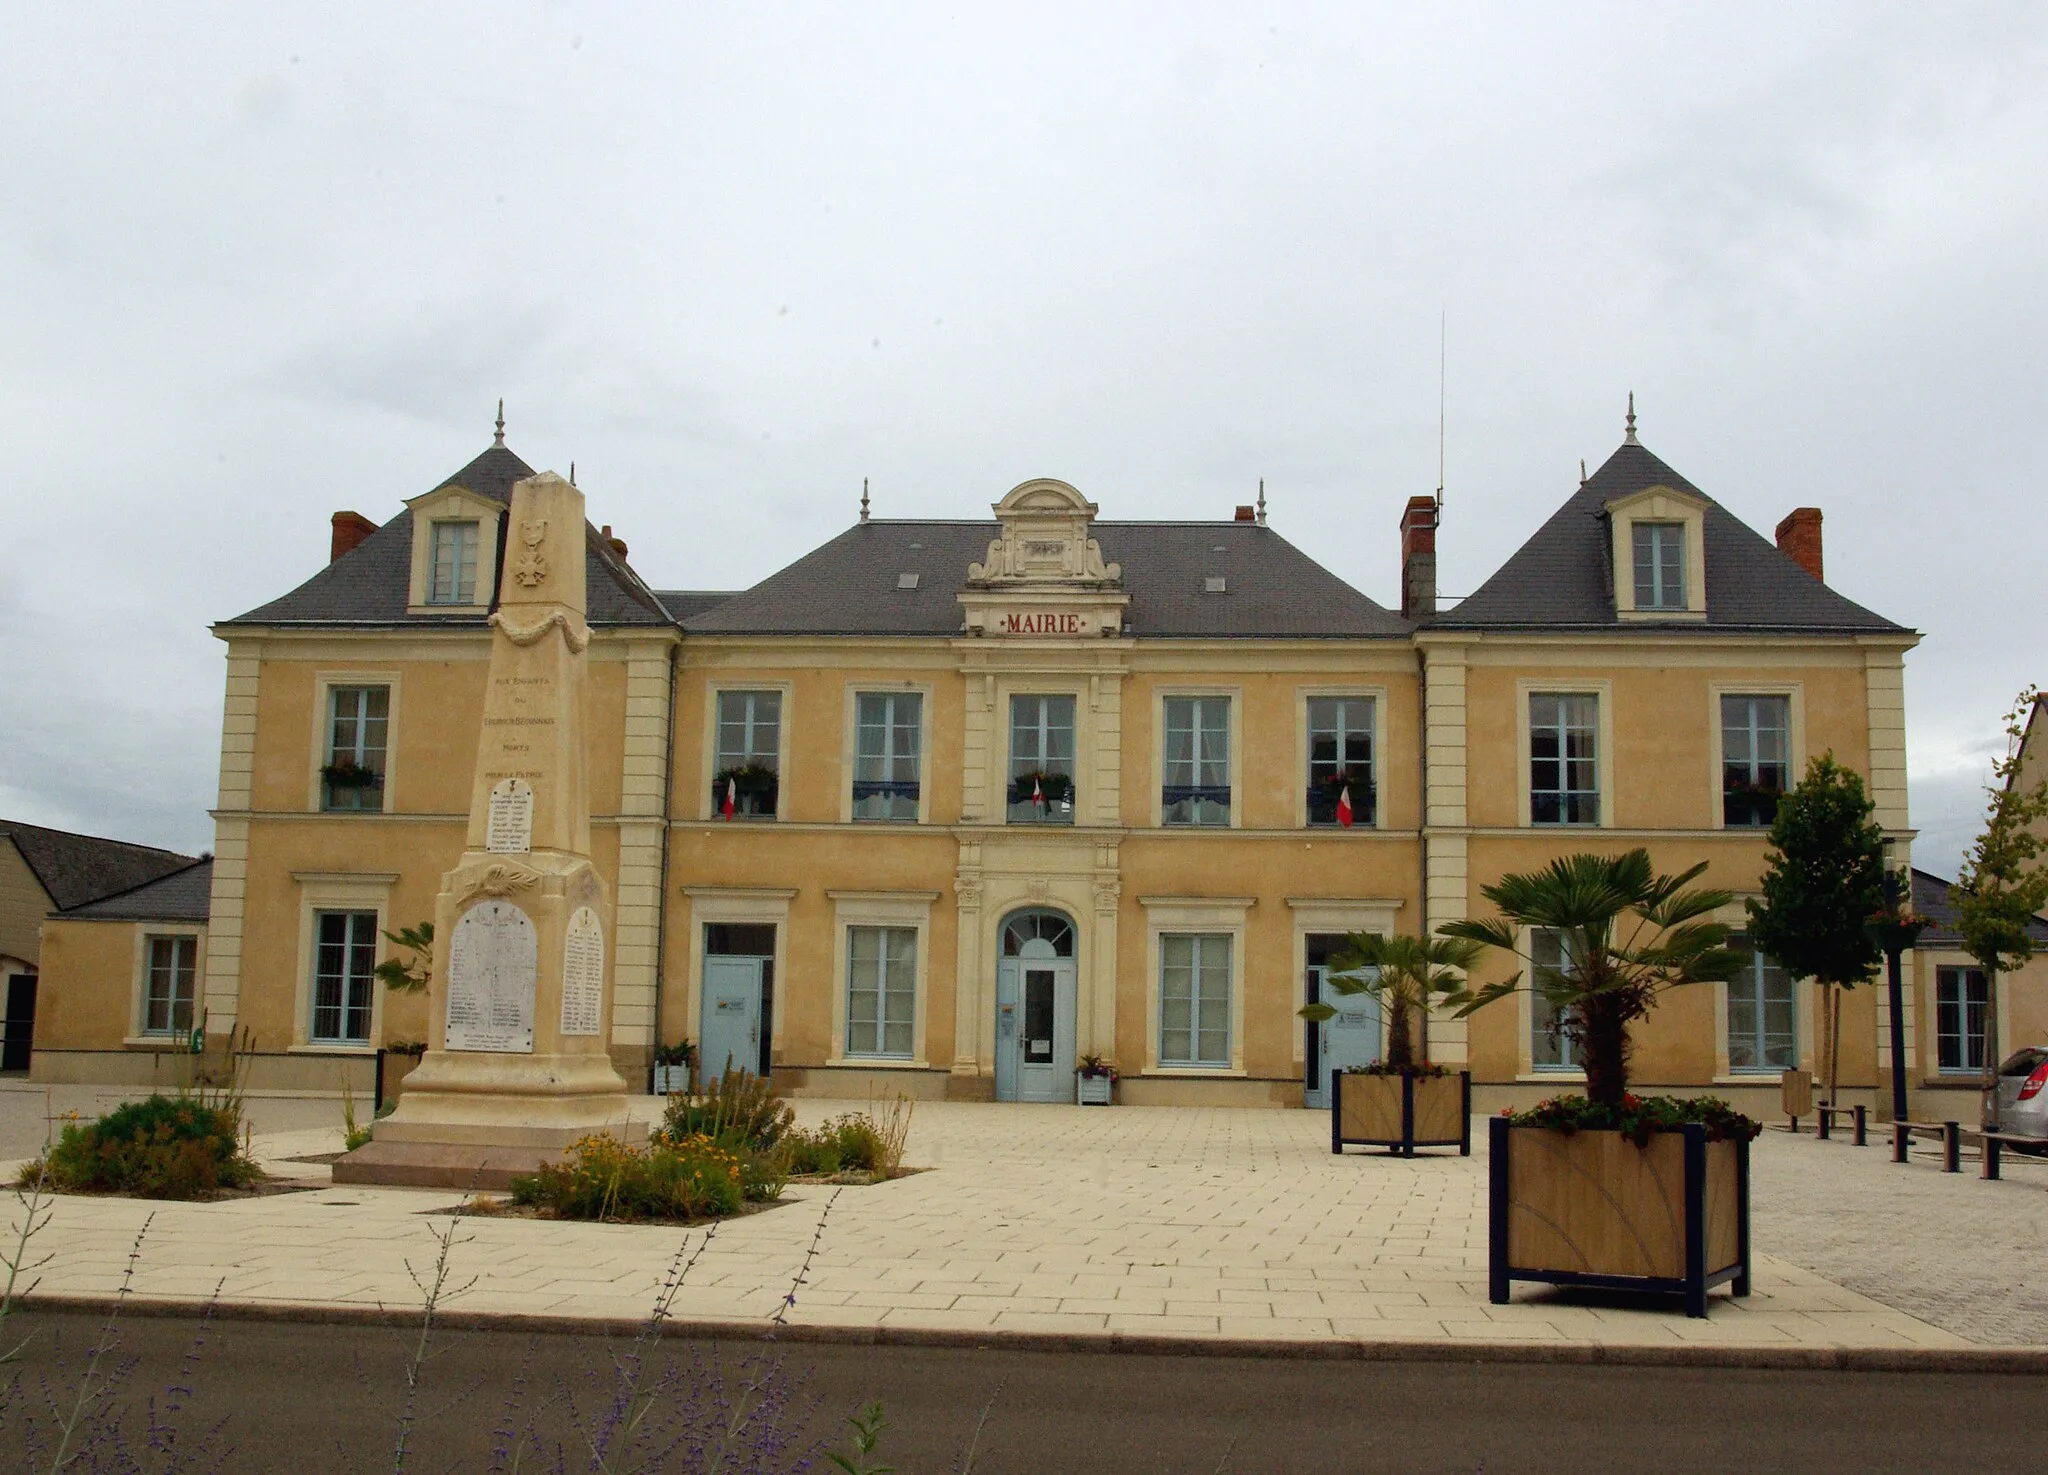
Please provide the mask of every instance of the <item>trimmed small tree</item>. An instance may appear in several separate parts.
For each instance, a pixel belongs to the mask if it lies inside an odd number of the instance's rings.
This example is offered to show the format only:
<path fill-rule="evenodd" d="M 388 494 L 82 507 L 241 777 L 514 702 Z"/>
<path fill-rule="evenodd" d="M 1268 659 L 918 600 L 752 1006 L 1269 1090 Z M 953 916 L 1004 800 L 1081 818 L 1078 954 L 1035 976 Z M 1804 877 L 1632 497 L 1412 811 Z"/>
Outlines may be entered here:
<path fill-rule="evenodd" d="M 2040 863 L 2045 844 L 2038 828 L 2048 816 L 2048 778 L 2024 788 L 2019 783 L 2027 724 L 2040 694 L 2029 686 L 2006 717 L 2007 752 L 1994 763 L 1984 828 L 1968 851 L 1950 898 L 1965 949 L 1985 970 L 1987 990 L 1981 1120 L 1988 1125 L 1995 1117 L 1994 1093 L 1999 1059 L 1997 1012 L 1999 974 L 2021 967 L 2038 949 L 2033 929 L 2044 906 L 2048 906 L 2048 870 Z"/>
<path fill-rule="evenodd" d="M 1840 992 L 1872 977 L 1884 956 L 1865 925 L 1885 907 L 1883 833 L 1860 775 L 1836 762 L 1830 751 L 1812 760 L 1801 782 L 1781 799 L 1770 832 L 1770 848 L 1760 898 L 1746 902 L 1751 942 L 1797 977 L 1811 977 L 1824 986 L 1820 1059 L 1830 1102 L 1834 1099 L 1838 1069 Z"/>
<path fill-rule="evenodd" d="M 1561 1032 L 1577 1046 L 1586 1077 L 1588 1100 L 1599 1106 L 1620 1107 L 1627 1088 L 1631 1024 L 1647 1015 L 1669 987 L 1731 979 L 1742 965 L 1739 956 L 1725 946 L 1730 930 L 1710 917 L 1733 900 L 1728 892 L 1690 886 L 1708 869 L 1704 861 L 1677 875 L 1656 874 L 1647 849 L 1638 848 L 1617 857 L 1581 853 L 1559 858 L 1538 872 L 1508 875 L 1481 891 L 1501 912 L 1499 919 L 1446 922 L 1438 934 L 1485 944 L 1520 956 L 1521 939 L 1533 928 L 1560 934 L 1566 965 L 1560 969 L 1528 963 L 1532 990 L 1546 999 L 1557 1013 Z M 1519 990 L 1519 976 L 1475 990 L 1463 990 L 1451 997 L 1460 1017 Z"/>
<path fill-rule="evenodd" d="M 1397 1070 L 1409 1070 L 1415 1063 L 1412 1019 L 1434 1000 L 1449 998 L 1465 986 L 1465 975 L 1484 949 L 1479 943 L 1448 937 L 1384 936 L 1364 932 L 1349 934 L 1344 948 L 1332 959 L 1324 988 L 1343 997 L 1367 993 L 1380 999 L 1388 1010 L 1386 1065 Z M 1301 1018 L 1327 1022 L 1337 1011 L 1330 1004 L 1318 1001 L 1298 1011 Z"/>

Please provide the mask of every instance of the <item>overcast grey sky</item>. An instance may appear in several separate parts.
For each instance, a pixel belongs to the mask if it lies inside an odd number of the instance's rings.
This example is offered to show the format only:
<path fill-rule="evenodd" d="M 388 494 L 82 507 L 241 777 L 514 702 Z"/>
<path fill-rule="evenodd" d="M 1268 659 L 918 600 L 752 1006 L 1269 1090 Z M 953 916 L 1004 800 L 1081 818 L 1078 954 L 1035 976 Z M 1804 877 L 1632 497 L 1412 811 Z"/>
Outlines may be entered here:
<path fill-rule="evenodd" d="M 1447 593 L 1473 588 L 1614 448 L 1631 388 L 1647 446 L 1766 535 L 1794 504 L 1823 506 L 1830 583 L 1927 637 L 1907 665 L 1916 860 L 1947 871 L 1974 827 L 1999 715 L 2041 662 L 2042 365 L 2048 342 L 2048 8 L 2037 5 L 1413 6 L 148 6 L 0 4 L 0 675 L 0 814 L 195 849 L 210 846 L 223 659 L 206 626 L 285 592 L 321 567 L 335 508 L 385 520 L 483 448 L 502 393 L 516 451 L 577 479 L 657 587 L 743 587 L 843 528 L 870 476 L 878 515 L 971 517 L 1027 476 L 1068 479 L 1115 517 L 1224 516 L 1265 477 L 1276 527 L 1382 603 L 1396 603 L 1398 508 L 1436 483 L 1439 313 L 1448 317 L 1448 491 L 1440 559 Z"/>

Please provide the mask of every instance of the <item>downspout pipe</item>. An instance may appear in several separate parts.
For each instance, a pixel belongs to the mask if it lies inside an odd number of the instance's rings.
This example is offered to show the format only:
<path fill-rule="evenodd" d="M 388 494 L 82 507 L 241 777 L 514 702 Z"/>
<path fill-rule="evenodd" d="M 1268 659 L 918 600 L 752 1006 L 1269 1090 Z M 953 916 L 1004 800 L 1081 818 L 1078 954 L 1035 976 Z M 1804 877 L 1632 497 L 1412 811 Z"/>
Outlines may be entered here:
<path fill-rule="evenodd" d="M 670 853 L 674 833 L 672 822 L 674 802 L 673 788 L 676 735 L 676 699 L 681 651 L 680 630 L 669 650 L 666 698 L 666 732 L 661 814 L 659 878 L 652 1020 L 653 1044 L 656 1050 L 663 1044 L 662 1016 L 665 987 L 665 962 L 668 941 L 666 923 L 669 895 Z M 650 1095 L 653 1090 L 653 1055 L 650 1051 L 647 1084 Z"/>

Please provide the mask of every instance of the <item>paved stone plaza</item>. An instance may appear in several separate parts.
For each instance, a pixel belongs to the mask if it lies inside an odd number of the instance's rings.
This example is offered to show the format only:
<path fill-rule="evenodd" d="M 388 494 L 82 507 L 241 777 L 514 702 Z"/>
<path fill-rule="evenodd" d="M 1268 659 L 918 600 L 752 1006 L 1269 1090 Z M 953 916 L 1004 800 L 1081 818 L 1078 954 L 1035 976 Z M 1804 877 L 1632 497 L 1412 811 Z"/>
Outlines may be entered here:
<path fill-rule="evenodd" d="M 1380 1344 L 1467 1342 L 1815 1349 L 2048 1345 L 2048 1165 L 2022 1161 L 1998 1184 L 1889 1162 L 1889 1151 L 1765 1133 L 1755 1152 L 1755 1292 L 1745 1303 L 1716 1292 L 1703 1322 L 1665 1308 L 1519 1285 L 1511 1306 L 1487 1303 L 1484 1140 L 1471 1159 L 1328 1153 L 1326 1115 L 1295 1111 L 919 1105 L 907 1161 L 931 1171 L 876 1187 L 791 1187 L 777 1208 L 719 1225 L 673 1308 L 682 1320 L 767 1323 L 816 1244 L 790 1323 L 985 1333 L 1133 1334 L 1198 1339 L 1338 1339 Z M 333 1187 L 207 1206 L 64 1197 L 44 1237 L 43 1294 L 97 1296 L 115 1290 L 136 1233 L 149 1223 L 133 1286 L 140 1297 L 306 1306 L 401 1309 L 419 1302 L 408 1268 L 426 1269 L 449 1191 Z M 461 1224 L 454 1283 L 475 1279 L 449 1311 L 622 1319 L 643 1315 L 673 1254 L 702 1243 L 705 1230 L 481 1219 Z M 278 1175 L 321 1179 L 324 1168 L 286 1160 L 339 1147 L 334 1102 L 255 1101 L 256 1151 Z M 0 1131 L 17 1152 L 46 1109 L 43 1092 L 0 1090 Z M 52 1099 L 57 1109 L 102 1110 L 113 1096 L 76 1089 Z M 812 1121 L 860 1103 L 802 1102 L 800 1116 Z"/>

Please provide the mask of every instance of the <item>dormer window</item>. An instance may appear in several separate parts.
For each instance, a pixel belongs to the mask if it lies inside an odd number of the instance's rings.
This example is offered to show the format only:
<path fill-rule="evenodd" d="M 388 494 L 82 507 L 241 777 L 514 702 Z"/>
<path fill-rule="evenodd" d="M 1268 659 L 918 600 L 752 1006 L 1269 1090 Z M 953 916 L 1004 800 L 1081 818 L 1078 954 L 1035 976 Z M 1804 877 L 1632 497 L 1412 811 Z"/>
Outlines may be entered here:
<path fill-rule="evenodd" d="M 1685 526 L 1675 522 L 1635 522 L 1633 526 L 1635 602 L 1636 610 L 1683 610 L 1687 608 L 1685 588 Z"/>
<path fill-rule="evenodd" d="M 437 605 L 470 606 L 476 604 L 477 562 L 479 523 L 466 521 L 437 521 L 432 524 L 431 562 L 426 602 Z"/>

